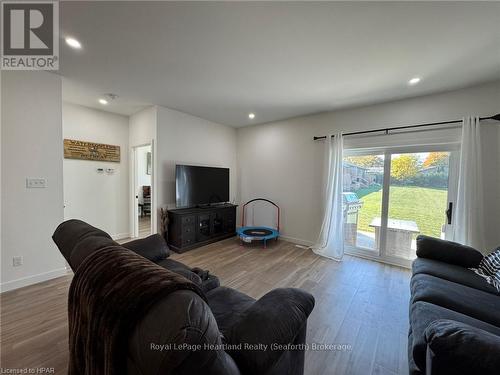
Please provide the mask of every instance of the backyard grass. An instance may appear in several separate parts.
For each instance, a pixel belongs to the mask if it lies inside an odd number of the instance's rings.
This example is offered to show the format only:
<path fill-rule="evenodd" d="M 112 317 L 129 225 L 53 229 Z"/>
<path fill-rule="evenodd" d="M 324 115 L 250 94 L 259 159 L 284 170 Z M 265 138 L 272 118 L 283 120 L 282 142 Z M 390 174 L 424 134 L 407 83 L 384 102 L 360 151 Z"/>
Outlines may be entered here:
<path fill-rule="evenodd" d="M 389 218 L 415 221 L 420 230 L 420 234 L 423 234 L 439 238 L 441 233 L 441 227 L 445 222 L 445 216 L 444 212 L 446 208 L 447 198 L 447 190 L 418 187 L 391 186 L 390 190 L 389 213 Z M 368 226 L 373 218 L 381 216 L 381 210 L 382 190 L 379 191 L 370 193 L 359 199 L 363 202 L 363 206 L 360 212 L 358 224 L 358 230 L 368 232 L 374 232 L 374 228 Z"/>

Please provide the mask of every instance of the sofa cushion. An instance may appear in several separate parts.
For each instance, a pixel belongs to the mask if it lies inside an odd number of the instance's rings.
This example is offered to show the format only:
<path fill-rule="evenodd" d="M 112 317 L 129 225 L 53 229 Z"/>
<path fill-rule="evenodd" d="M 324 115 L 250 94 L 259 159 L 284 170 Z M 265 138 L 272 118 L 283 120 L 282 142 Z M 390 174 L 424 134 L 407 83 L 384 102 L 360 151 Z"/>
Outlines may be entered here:
<path fill-rule="evenodd" d="M 425 372 L 426 357 L 427 345 L 425 337 L 425 332 L 428 326 L 434 321 L 440 319 L 447 319 L 465 323 L 473 327 L 479 328 L 496 335 L 500 335 L 500 327 L 496 326 L 449 309 L 426 302 L 421 301 L 410 304 L 410 311 L 411 339 L 409 350 L 417 367 L 422 371 Z"/>
<path fill-rule="evenodd" d="M 458 243 L 440 239 L 423 235 L 418 235 L 416 241 L 417 248 L 416 255 L 420 258 L 425 258 L 432 259 L 468 268 L 473 267 L 477 267 L 484 256 L 478 251 L 471 247 L 463 245 Z"/>
<path fill-rule="evenodd" d="M 435 304 L 492 324 L 500 327 L 500 296 L 495 295 L 426 274 L 418 274 L 413 276 L 410 284 L 412 302 L 423 301 Z"/>
<path fill-rule="evenodd" d="M 463 267 L 434 260 L 422 258 L 417 258 L 412 265 L 413 275 L 420 274 L 427 274 L 457 283 L 493 294 L 500 295 L 494 287 L 487 283 L 485 279 L 468 269 Z"/>
<path fill-rule="evenodd" d="M 426 341 L 428 346 L 427 357 L 427 366 L 431 368 L 433 374 L 453 375 L 458 374 L 472 374 L 497 375 L 500 371 L 500 336 L 491 333 L 466 324 L 451 320 L 442 319 L 432 322 L 426 330 Z"/>
<path fill-rule="evenodd" d="M 237 322 L 245 314 L 246 310 L 255 303 L 255 299 L 252 298 L 234 289 L 225 287 L 219 287 L 208 292 L 206 295 L 210 307 L 219 327 L 220 331 L 226 335 L 228 334 L 230 329 L 236 321 Z"/>
<path fill-rule="evenodd" d="M 166 258 L 170 255 L 168 247 L 165 240 L 158 234 L 153 234 L 153 235 L 140 239 L 139 239 L 122 244 L 121 246 L 133 251 L 138 254 L 151 261 L 155 263 Z"/>

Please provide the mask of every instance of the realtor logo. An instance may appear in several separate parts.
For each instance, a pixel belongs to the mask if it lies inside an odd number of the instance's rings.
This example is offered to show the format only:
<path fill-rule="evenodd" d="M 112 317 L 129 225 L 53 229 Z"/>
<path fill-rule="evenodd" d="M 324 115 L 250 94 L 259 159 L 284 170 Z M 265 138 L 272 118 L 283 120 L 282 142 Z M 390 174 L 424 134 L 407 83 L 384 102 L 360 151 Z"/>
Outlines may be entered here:
<path fill-rule="evenodd" d="M 1 6 L 2 34 L 1 39 L 2 43 L 1 54 L 1 68 L 5 70 L 59 70 L 59 10 L 57 1 L 2 1 Z"/>

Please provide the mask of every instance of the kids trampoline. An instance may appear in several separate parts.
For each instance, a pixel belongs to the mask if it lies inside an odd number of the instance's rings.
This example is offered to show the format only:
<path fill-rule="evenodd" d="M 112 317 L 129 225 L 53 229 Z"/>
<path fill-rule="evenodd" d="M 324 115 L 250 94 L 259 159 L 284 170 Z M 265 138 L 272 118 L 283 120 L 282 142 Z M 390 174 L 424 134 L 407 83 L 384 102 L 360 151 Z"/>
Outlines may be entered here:
<path fill-rule="evenodd" d="M 249 201 L 245 203 L 242 207 L 242 223 L 241 227 L 237 229 L 237 233 L 243 245 L 243 242 L 250 243 L 254 241 L 262 241 L 265 249 L 268 241 L 273 239 L 277 240 L 279 236 L 280 216 L 280 208 L 273 202 L 269 200 L 262 198 L 257 198 Z M 272 205 L 276 208 L 277 215 L 277 219 L 276 228 L 273 228 L 265 226 L 246 226 L 245 223 L 246 219 L 245 212 L 246 206 L 257 201 L 262 201 Z"/>

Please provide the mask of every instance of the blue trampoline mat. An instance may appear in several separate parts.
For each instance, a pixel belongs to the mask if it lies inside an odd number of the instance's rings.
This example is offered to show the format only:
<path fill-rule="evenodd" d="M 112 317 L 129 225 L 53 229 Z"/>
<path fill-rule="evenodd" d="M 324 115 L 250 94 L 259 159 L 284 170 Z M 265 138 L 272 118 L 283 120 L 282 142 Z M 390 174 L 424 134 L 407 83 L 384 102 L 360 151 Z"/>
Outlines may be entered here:
<path fill-rule="evenodd" d="M 244 226 L 246 227 L 241 227 L 236 230 L 240 238 L 248 240 L 268 240 L 276 238 L 279 236 L 279 232 L 276 229 L 267 227 L 256 227 Z"/>

